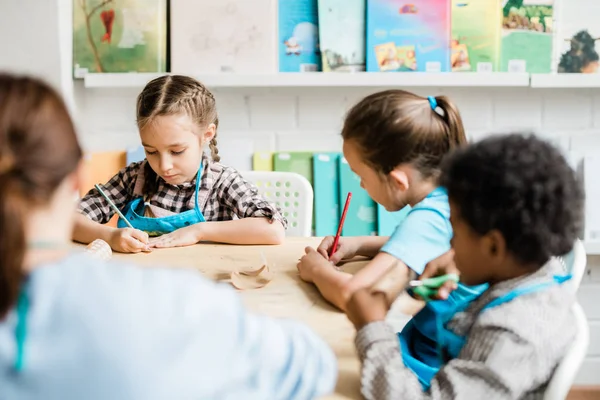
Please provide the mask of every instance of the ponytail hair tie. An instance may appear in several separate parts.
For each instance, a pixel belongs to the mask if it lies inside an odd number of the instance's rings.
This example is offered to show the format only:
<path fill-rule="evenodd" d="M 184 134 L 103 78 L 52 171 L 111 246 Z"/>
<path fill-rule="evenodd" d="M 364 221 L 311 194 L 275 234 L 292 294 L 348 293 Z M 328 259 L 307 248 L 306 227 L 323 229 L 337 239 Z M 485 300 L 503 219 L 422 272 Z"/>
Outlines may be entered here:
<path fill-rule="evenodd" d="M 428 96 L 427 98 L 429 102 L 430 106 L 434 113 L 438 114 L 440 117 L 445 118 L 445 110 L 439 106 L 435 97 L 433 96 Z"/>
<path fill-rule="evenodd" d="M 435 111 L 438 106 L 436 99 L 432 96 L 429 96 L 427 97 L 431 107 L 431 109 Z"/>

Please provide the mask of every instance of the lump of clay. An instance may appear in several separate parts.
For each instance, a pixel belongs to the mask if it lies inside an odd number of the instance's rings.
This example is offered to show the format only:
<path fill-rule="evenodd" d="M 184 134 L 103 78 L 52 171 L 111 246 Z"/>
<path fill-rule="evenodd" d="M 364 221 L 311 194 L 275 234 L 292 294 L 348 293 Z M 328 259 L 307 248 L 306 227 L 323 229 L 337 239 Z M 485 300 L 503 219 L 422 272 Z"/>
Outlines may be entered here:
<path fill-rule="evenodd" d="M 231 282 L 234 287 L 240 290 L 258 289 L 267 285 L 272 279 L 272 274 L 269 269 L 267 264 L 264 264 L 261 268 L 257 269 L 249 270 L 233 271 L 231 274 Z"/>
<path fill-rule="evenodd" d="M 100 239 L 96 239 L 87 246 L 85 251 L 90 255 L 101 260 L 109 260 L 112 255 L 112 249 L 108 243 Z"/>

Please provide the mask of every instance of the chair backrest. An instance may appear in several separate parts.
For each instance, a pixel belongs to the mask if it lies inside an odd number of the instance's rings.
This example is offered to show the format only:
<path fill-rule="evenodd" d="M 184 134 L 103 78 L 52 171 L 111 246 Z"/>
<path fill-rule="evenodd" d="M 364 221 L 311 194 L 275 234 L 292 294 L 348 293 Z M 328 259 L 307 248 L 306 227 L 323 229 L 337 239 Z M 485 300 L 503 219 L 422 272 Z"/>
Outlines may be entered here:
<path fill-rule="evenodd" d="M 576 376 L 584 360 L 589 344 L 589 328 L 586 317 L 581 307 L 578 303 L 574 303 L 572 307 L 572 311 L 575 317 L 575 321 L 577 329 L 576 335 L 567 353 L 556 368 L 544 394 L 544 400 L 565 400 L 570 390 Z"/>
<path fill-rule="evenodd" d="M 308 180 L 300 174 L 288 172 L 254 171 L 240 172 L 245 179 L 257 186 L 259 193 L 269 201 L 278 206 L 281 210 L 288 223 L 288 228 L 286 232 L 286 236 L 311 237 L 313 208 L 313 189 Z"/>
<path fill-rule="evenodd" d="M 575 242 L 572 250 L 564 256 L 558 258 L 565 268 L 565 272 L 572 275 L 571 281 L 575 291 L 577 291 L 582 280 L 587 263 L 587 254 L 583 242 L 578 239 Z"/>

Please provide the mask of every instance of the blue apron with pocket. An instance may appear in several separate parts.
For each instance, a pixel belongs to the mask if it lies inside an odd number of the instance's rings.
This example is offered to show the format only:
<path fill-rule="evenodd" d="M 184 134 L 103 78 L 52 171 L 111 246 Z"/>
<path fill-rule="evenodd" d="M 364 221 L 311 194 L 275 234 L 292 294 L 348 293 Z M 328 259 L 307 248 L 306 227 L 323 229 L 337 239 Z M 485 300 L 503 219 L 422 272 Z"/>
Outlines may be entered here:
<path fill-rule="evenodd" d="M 447 300 L 428 301 L 423 309 L 414 316 L 398 334 L 403 360 L 406 367 L 413 371 L 423 386 L 427 385 L 431 379 L 437 372 L 442 364 L 439 352 L 438 339 L 439 335 L 437 321 L 440 316 L 462 305 L 468 305 L 477 298 L 488 288 L 488 284 L 471 287 L 459 283 L 457 289 L 452 292 Z"/>
<path fill-rule="evenodd" d="M 137 198 L 125 206 L 123 213 L 126 218 L 134 228 L 146 232 L 150 236 L 158 236 L 172 232 L 178 229 L 198 223 L 205 222 L 205 218 L 199 208 L 198 199 L 198 195 L 200 184 L 200 180 L 203 168 L 201 164 L 196 176 L 195 204 L 194 209 L 177 214 L 158 218 L 147 217 L 143 215 L 146 205 L 143 198 Z M 126 228 L 127 224 L 119 218 L 117 226 L 120 228 Z"/>
<path fill-rule="evenodd" d="M 417 359 L 414 349 L 407 340 L 415 330 L 415 324 L 411 320 L 398 336 L 405 366 L 415 373 L 425 392 L 429 388 L 432 380 L 443 364 L 458 356 L 468 337 L 458 335 L 448 328 L 447 324 L 457 313 L 465 311 L 470 304 L 479 294 L 470 296 L 466 292 L 462 299 L 454 302 L 442 301 L 433 301 L 426 304 L 435 308 L 436 314 L 429 323 L 436 324 L 436 337 L 437 341 L 435 354 L 420 354 Z M 519 296 L 539 291 L 555 285 L 560 284 L 572 278 L 569 274 L 562 276 L 554 276 L 552 280 L 515 289 L 485 305 L 480 312 L 508 302 Z"/>

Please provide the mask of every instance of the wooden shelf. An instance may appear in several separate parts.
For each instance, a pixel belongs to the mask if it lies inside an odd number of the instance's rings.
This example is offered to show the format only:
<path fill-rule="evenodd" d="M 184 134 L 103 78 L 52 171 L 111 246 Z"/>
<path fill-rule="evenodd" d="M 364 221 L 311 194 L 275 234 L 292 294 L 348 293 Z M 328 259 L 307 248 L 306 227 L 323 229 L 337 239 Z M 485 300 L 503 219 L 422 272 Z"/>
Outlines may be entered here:
<path fill-rule="evenodd" d="M 531 74 L 531 87 L 534 88 L 600 88 L 600 74 L 585 74 L 564 73 L 560 74 Z"/>
<path fill-rule="evenodd" d="M 585 241 L 584 244 L 585 249 L 587 255 L 600 255 L 600 241 Z"/>
<path fill-rule="evenodd" d="M 372 73 L 368 72 L 348 73 L 290 73 L 256 74 L 249 75 L 228 73 L 208 75 L 192 75 L 210 88 L 301 87 L 446 87 L 528 87 L 530 82 L 529 74 L 523 73 L 479 73 L 475 72 L 453 73 Z M 90 73 L 84 77 L 85 88 L 142 88 L 148 81 L 164 74 L 140 73 L 106 73 L 102 74 Z"/>

